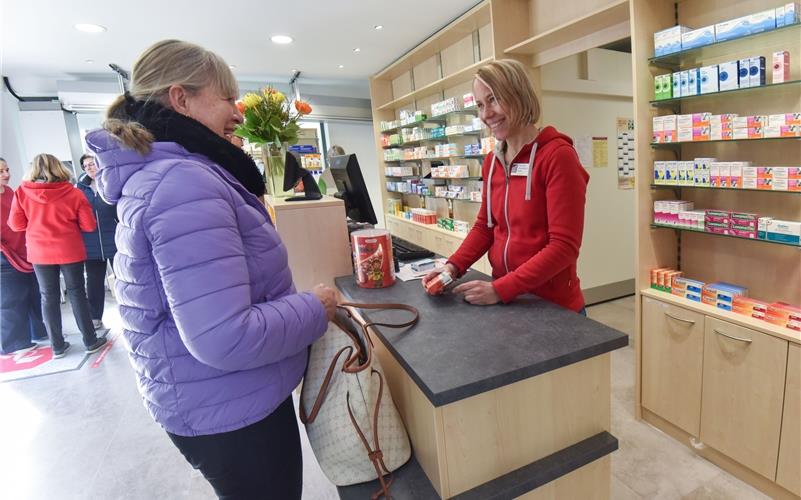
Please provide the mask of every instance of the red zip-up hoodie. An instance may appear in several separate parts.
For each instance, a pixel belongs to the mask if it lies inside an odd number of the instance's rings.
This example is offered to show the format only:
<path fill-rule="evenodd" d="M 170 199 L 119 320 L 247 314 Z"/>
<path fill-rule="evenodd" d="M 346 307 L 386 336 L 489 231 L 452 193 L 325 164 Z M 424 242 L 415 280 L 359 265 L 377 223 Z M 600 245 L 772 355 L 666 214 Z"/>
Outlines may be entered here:
<path fill-rule="evenodd" d="M 521 294 L 531 293 L 577 312 L 585 305 L 576 268 L 583 232 L 586 187 L 590 177 L 581 165 L 569 137 L 549 126 L 542 129 L 534 141 L 523 147 L 510 165 L 503 165 L 502 142 L 493 154 L 486 156 L 482 169 L 484 183 L 481 207 L 473 228 L 457 251 L 447 260 L 458 269 L 460 276 L 487 251 L 493 273 L 493 287 L 502 301 L 508 303 Z"/>
<path fill-rule="evenodd" d="M 96 230 L 96 223 L 91 206 L 83 193 L 68 182 L 36 183 L 25 180 L 15 192 L 8 221 L 9 227 L 15 231 L 26 231 L 26 239 L 29 261 L 33 264 L 66 264 L 80 262 L 86 260 L 86 252 L 80 231 L 89 232 Z"/>

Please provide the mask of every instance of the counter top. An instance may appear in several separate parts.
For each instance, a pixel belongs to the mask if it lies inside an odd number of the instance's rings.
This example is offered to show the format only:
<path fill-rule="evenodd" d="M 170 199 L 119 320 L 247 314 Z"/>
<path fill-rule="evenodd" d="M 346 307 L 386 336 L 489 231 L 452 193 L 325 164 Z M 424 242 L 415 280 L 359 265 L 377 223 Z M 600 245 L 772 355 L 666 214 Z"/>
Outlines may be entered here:
<path fill-rule="evenodd" d="M 375 326 L 377 334 L 433 405 L 438 407 L 578 362 L 626 346 L 629 338 L 625 334 L 537 297 L 523 298 L 512 304 L 487 306 L 471 306 L 459 295 L 448 293 L 441 296 L 430 296 L 425 293 L 419 280 L 404 282 L 399 280 L 391 287 L 383 289 L 365 289 L 358 287 L 352 275 L 335 279 L 337 286 L 348 301 L 367 303 L 399 302 L 416 307 L 420 313 L 420 322 L 410 329 L 398 330 Z M 361 310 L 362 316 L 372 321 L 407 321 L 409 313 L 402 311 L 383 311 Z M 459 281 L 489 278 L 481 273 L 471 271 Z"/>
<path fill-rule="evenodd" d="M 316 200 L 287 201 L 287 197 L 274 197 L 269 195 L 265 195 L 264 200 L 266 204 L 272 207 L 276 210 L 295 210 L 313 207 L 317 208 L 322 207 L 335 206 L 339 205 L 344 206 L 344 202 L 340 199 L 330 196 L 324 195 L 322 199 Z M 294 195 L 300 196 L 304 193 L 298 193 Z"/>

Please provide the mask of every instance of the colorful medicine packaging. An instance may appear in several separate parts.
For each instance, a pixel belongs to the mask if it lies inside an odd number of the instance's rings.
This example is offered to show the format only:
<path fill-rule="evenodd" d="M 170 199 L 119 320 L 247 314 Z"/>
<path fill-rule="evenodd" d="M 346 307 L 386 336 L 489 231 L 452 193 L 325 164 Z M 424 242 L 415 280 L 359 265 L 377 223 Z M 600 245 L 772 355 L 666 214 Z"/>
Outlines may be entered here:
<path fill-rule="evenodd" d="M 704 285 L 702 293 L 702 302 L 725 310 L 731 311 L 733 307 L 733 302 L 735 297 L 743 295 L 747 295 L 748 289 L 741 286 L 723 282 L 717 282 Z"/>

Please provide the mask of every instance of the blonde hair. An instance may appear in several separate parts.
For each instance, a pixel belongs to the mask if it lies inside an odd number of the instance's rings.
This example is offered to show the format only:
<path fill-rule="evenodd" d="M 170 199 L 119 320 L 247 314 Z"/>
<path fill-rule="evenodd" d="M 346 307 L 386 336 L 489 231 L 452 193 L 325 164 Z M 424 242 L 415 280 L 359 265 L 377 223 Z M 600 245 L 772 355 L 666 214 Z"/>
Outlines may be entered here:
<path fill-rule="evenodd" d="M 195 44 L 177 40 L 165 40 L 156 43 L 144 51 L 134 64 L 132 71 L 130 96 L 139 101 L 159 101 L 163 106 L 168 106 L 167 95 L 170 87 L 178 84 L 183 87 L 191 94 L 210 86 L 218 90 L 228 97 L 238 97 L 238 86 L 235 78 L 228 65 L 220 56 Z M 154 137 L 144 126 L 132 120 L 125 109 L 125 96 L 121 95 L 109 106 L 103 127 L 129 148 L 143 154 L 149 153 Z"/>
<path fill-rule="evenodd" d="M 47 183 L 69 181 L 72 179 L 72 174 L 55 156 L 48 154 L 39 154 L 33 158 L 29 172 L 25 176 L 24 180 L 32 181 L 43 180 Z"/>
<path fill-rule="evenodd" d="M 478 69 L 474 78 L 485 84 L 508 114 L 513 126 L 524 126 L 533 124 L 539 121 L 541 113 L 539 99 L 523 65 L 518 61 L 510 59 L 503 59 L 490 62 Z"/>

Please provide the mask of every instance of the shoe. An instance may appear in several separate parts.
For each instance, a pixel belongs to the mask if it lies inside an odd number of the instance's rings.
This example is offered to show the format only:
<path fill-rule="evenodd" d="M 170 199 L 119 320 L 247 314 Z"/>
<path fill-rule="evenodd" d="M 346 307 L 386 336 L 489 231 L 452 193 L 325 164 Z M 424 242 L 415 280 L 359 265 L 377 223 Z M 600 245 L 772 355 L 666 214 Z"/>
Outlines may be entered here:
<path fill-rule="evenodd" d="M 96 330 L 106 329 L 106 328 L 101 319 L 93 319 L 92 322 L 95 329 Z"/>
<path fill-rule="evenodd" d="M 0 355 L 7 355 L 22 356 L 28 352 L 38 347 L 38 344 L 33 343 L 25 347 L 19 348 L 9 351 L 0 351 Z"/>
<path fill-rule="evenodd" d="M 98 338 L 96 342 L 91 345 L 86 347 L 86 352 L 87 354 L 91 354 L 96 352 L 101 349 L 103 345 L 107 344 L 107 339 L 104 337 L 100 338 Z"/>
<path fill-rule="evenodd" d="M 61 358 L 65 356 L 67 351 L 70 349 L 71 345 L 69 342 L 65 342 L 63 346 L 60 350 L 58 350 L 54 348 L 53 351 L 53 359 L 57 359 Z"/>

